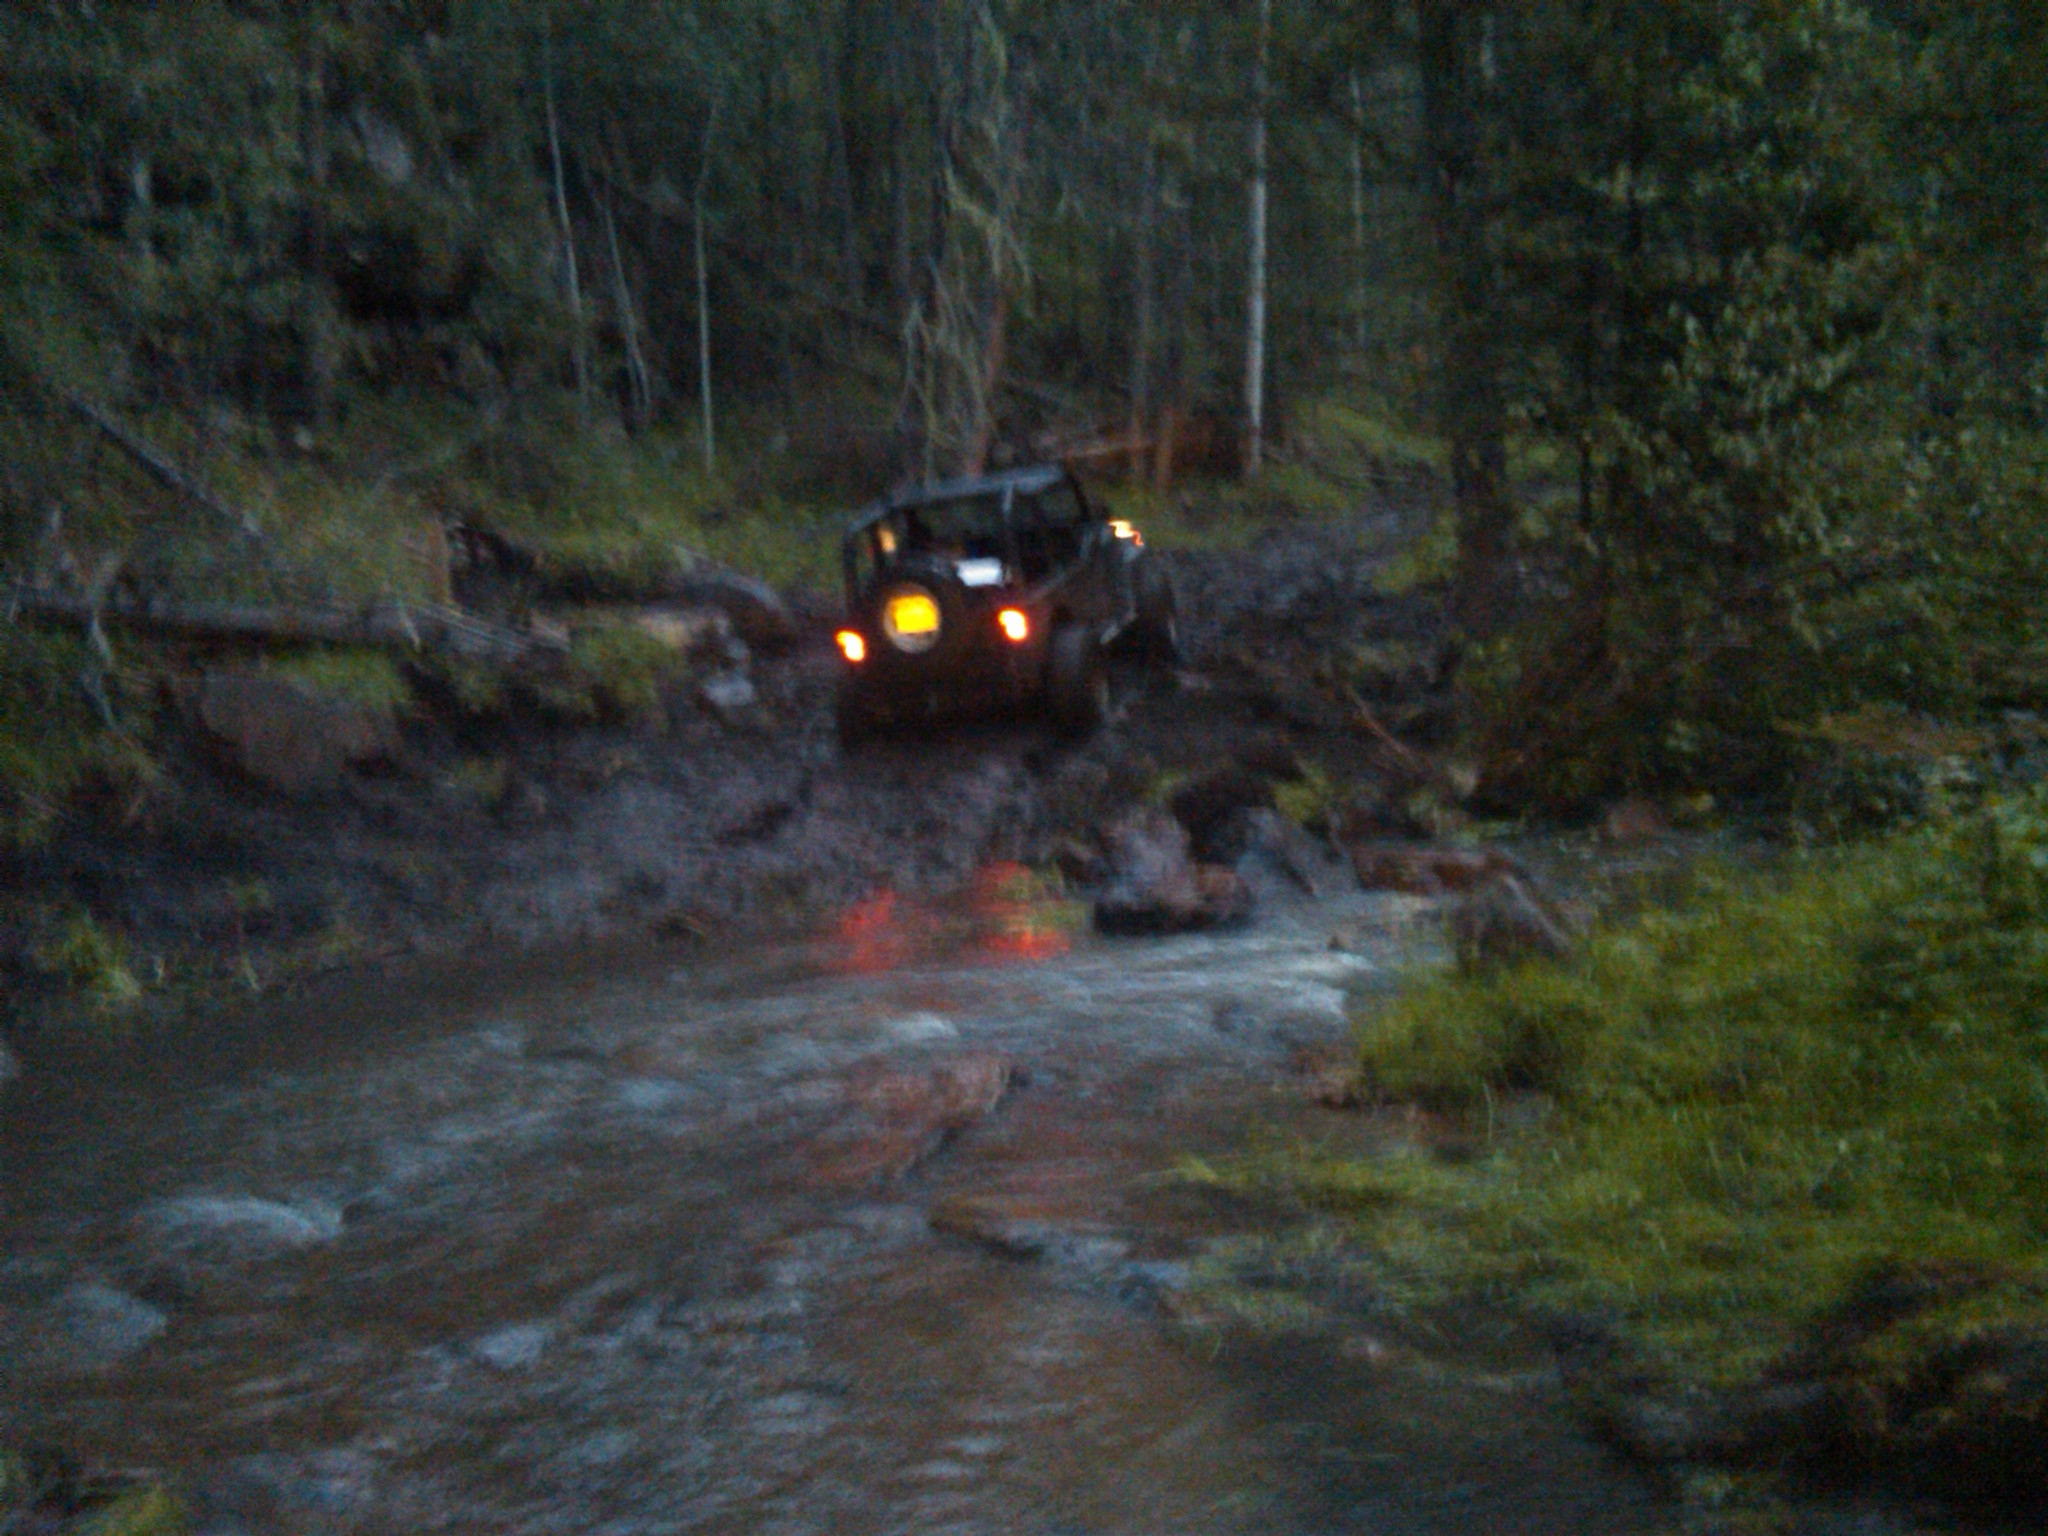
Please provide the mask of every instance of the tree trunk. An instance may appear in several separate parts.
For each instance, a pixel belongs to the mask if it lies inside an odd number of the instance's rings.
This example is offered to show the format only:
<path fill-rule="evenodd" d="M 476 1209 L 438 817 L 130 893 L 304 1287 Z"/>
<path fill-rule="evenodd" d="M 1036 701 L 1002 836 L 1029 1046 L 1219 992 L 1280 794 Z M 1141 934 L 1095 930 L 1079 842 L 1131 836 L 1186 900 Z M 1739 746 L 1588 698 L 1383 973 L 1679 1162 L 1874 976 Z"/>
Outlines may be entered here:
<path fill-rule="evenodd" d="M 308 192 L 304 208 L 305 288 L 300 304 L 304 406 L 309 424 L 323 430 L 332 420 L 340 363 L 337 316 L 330 271 L 326 202 L 332 155 L 327 116 L 326 58 L 318 25 L 307 27 L 304 88 L 301 96 L 302 146 L 307 168 Z"/>
<path fill-rule="evenodd" d="M 1350 206 L 1353 239 L 1352 312 L 1354 349 L 1362 355 L 1368 343 L 1368 249 L 1365 164 L 1365 140 L 1366 126 L 1363 88 L 1359 73 L 1354 69 L 1349 76 L 1349 89 L 1354 118 L 1349 157 L 1350 185 Z"/>
<path fill-rule="evenodd" d="M 651 415 L 652 399 L 651 375 L 641 343 L 637 313 L 623 261 L 611 194 L 606 190 L 601 193 L 599 205 L 605 231 L 613 286 L 614 306 L 617 311 L 627 368 L 630 424 L 635 432 L 644 431 Z"/>
<path fill-rule="evenodd" d="M 579 417 L 587 427 L 590 420 L 590 388 L 586 330 L 574 230 L 567 198 L 565 167 L 561 144 L 556 99 L 551 45 L 544 54 L 544 98 L 555 207 L 564 251 L 564 269 L 573 330 L 572 347 Z"/>
<path fill-rule="evenodd" d="M 1502 599 L 1511 521 L 1506 489 L 1504 427 L 1495 337 L 1499 319 L 1483 192 L 1475 92 L 1467 59 L 1467 22 L 1475 13 L 1468 0 L 1419 0 L 1424 164 L 1442 300 L 1444 406 L 1456 508 L 1458 555 L 1453 594 L 1453 616 L 1469 632 L 1486 634 L 1504 618 Z"/>
<path fill-rule="evenodd" d="M 707 475 L 716 472 L 717 462 L 714 386 L 712 376 L 712 343 L 705 214 L 705 204 L 719 113 L 719 103 L 714 101 L 707 118 L 692 206 L 693 245 L 698 341 L 698 375 L 703 458 Z"/>
<path fill-rule="evenodd" d="M 1264 453 L 1267 326 L 1268 258 L 1268 117 L 1269 75 L 1273 0 L 1259 0 L 1251 152 L 1248 299 L 1245 382 L 1246 432 L 1245 476 L 1254 477 L 1260 472 Z"/>

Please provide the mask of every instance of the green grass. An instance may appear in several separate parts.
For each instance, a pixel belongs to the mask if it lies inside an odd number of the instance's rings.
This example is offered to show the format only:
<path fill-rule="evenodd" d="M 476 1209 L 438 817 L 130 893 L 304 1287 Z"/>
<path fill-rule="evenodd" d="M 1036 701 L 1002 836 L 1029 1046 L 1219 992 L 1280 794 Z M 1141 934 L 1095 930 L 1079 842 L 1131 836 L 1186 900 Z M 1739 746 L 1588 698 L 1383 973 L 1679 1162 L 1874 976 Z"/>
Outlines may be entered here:
<path fill-rule="evenodd" d="M 1814 1319 L 1887 1262 L 1926 1262 L 1979 1272 L 1988 1283 L 1888 1331 L 1869 1358 L 1901 1364 L 1974 1329 L 2048 1323 L 2048 797 L 2033 795 L 1858 849 L 1796 860 L 1766 876 L 1703 876 L 1689 902 L 1598 930 L 1575 958 L 1484 977 L 1443 976 L 1360 1021 L 1359 1068 L 1371 1093 L 1427 1103 L 1466 1119 L 1482 1150 L 1455 1164 L 1420 1152 L 1366 1160 L 1299 1155 L 1240 1166 L 1230 1180 L 1285 1189 L 1339 1220 L 1387 1272 L 1418 1294 L 1507 1296 L 1522 1304 L 1612 1314 L 1679 1373 L 1724 1386 L 1750 1380 Z M 1546 1094 L 1556 1107 L 1537 1128 L 1495 1133 L 1496 1113 L 1511 1095 Z"/>

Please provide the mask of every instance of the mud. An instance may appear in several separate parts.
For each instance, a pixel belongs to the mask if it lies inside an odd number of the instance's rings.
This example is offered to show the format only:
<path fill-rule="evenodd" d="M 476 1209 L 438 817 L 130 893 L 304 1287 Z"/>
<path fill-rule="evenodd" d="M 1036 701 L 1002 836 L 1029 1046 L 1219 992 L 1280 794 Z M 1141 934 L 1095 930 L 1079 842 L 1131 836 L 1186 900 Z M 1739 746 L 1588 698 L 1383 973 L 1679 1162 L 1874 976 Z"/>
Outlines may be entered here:
<path fill-rule="evenodd" d="M 119 940 L 150 1017 L 208 1008 L 235 992 L 268 994 L 328 969 L 384 966 L 401 957 L 492 952 L 654 937 L 683 946 L 799 927 L 812 916 L 884 887 L 913 897 L 956 890 L 989 862 L 1016 861 L 1092 880 L 1088 851 L 1117 811 L 1219 765 L 1249 760 L 1269 779 L 1310 765 L 1343 781 L 1374 774 L 1374 750 L 1340 693 L 1316 679 L 1330 659 L 1388 639 L 1421 656 L 1439 643 L 1428 603 L 1380 597 L 1373 584 L 1391 528 L 1281 528 L 1254 553 L 1170 555 L 1185 618 L 1183 665 L 1119 664 L 1112 724 L 1087 743 L 1065 744 L 1034 720 L 962 721 L 843 752 L 832 729 L 829 603 L 798 605 L 814 618 L 793 650 L 753 660 L 754 705 L 740 713 L 706 703 L 697 682 L 681 683 L 651 720 L 632 728 L 560 728 L 530 719 L 479 723 L 442 714 L 412 721 L 394 762 L 322 792 L 289 797 L 234 777 L 174 729 L 159 742 L 167 773 L 134 804 L 79 817 L 51 847 L 0 864 L 0 959 L 13 1038 L 33 1056 L 38 1021 L 63 1016 L 67 985 L 35 962 L 61 912 L 82 911 Z"/>

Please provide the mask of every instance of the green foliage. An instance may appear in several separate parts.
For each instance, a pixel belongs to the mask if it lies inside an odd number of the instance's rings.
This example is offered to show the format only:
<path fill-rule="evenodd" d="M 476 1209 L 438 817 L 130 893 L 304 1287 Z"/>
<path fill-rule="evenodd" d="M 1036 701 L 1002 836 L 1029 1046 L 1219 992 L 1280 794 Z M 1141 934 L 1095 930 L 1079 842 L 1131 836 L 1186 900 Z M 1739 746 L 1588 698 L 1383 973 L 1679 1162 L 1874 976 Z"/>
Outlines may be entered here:
<path fill-rule="evenodd" d="M 1454 1108 L 1491 1135 L 1477 1159 L 1453 1165 L 1419 1154 L 1269 1168 L 1266 1174 L 1348 1221 L 1360 1241 L 1412 1280 L 1445 1289 L 1506 1289 L 1527 1304 L 1598 1308 L 1626 1319 L 1695 1375 L 1745 1379 L 1864 1275 L 1891 1259 L 1978 1267 L 1997 1284 L 1918 1323 L 1920 1344 L 1998 1318 L 2048 1322 L 2048 931 L 2048 795 L 2035 794 L 1853 850 L 1789 861 L 1766 876 L 1704 875 L 1689 902 L 1599 929 L 1572 960 L 1431 983 L 1361 1022 L 1360 1069 L 1370 1091 Z M 1533 1092 L 1555 1107 L 1535 1129 L 1500 1130 L 1500 1105 Z"/>
<path fill-rule="evenodd" d="M 1297 824 L 1312 831 L 1325 832 L 1329 830 L 1333 818 L 1342 805 L 1344 794 L 1323 765 L 1316 762 L 1305 762 L 1299 778 L 1275 785 L 1275 804 L 1278 811 Z"/>
<path fill-rule="evenodd" d="M 95 772 L 140 765 L 140 752 L 132 740 L 106 731 L 87 698 L 82 680 L 92 665 L 84 647 L 76 642 L 33 634 L 18 627 L 0 626 L 0 843 L 33 844 L 48 836 L 61 814 L 68 796 Z"/>
<path fill-rule="evenodd" d="M 64 918 L 56 932 L 32 948 L 29 960 L 36 969 L 83 992 L 98 1007 L 109 1012 L 127 1009 L 142 999 L 144 988 L 131 966 L 127 944 L 120 935 L 103 927 L 89 913 L 75 912 Z"/>
<path fill-rule="evenodd" d="M 569 657 L 560 669 L 534 678 L 529 684 L 538 703 L 548 710 L 570 718 L 638 719 L 656 714 L 662 706 L 662 685 L 677 674 L 682 661 L 671 647 L 632 624 L 603 622 L 585 625 L 574 632 Z"/>
<path fill-rule="evenodd" d="M 186 1536 L 192 1529 L 189 1514 L 183 1502 L 164 1488 L 151 1486 L 134 1490 L 95 1510 L 76 1523 L 76 1536 Z"/>
<path fill-rule="evenodd" d="M 378 714 L 397 716 L 411 713 L 416 703 L 402 667 L 387 654 L 381 652 L 328 650 L 272 661 L 271 670 L 301 682 L 323 694 L 358 705 Z"/>

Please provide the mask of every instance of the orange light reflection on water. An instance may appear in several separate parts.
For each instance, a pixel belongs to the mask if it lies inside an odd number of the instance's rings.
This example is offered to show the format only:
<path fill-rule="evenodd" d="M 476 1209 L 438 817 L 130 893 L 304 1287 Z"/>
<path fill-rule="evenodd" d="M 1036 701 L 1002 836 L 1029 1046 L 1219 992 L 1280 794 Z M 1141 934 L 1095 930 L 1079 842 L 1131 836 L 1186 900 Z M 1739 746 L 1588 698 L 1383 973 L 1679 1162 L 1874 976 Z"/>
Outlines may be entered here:
<path fill-rule="evenodd" d="M 1073 939 L 1037 875 L 1019 863 L 997 863 L 978 870 L 963 899 L 937 906 L 907 899 L 892 888 L 881 888 L 839 913 L 832 934 L 842 949 L 833 969 L 860 975 L 882 973 L 945 953 L 992 965 L 1037 962 L 1070 951 Z"/>

